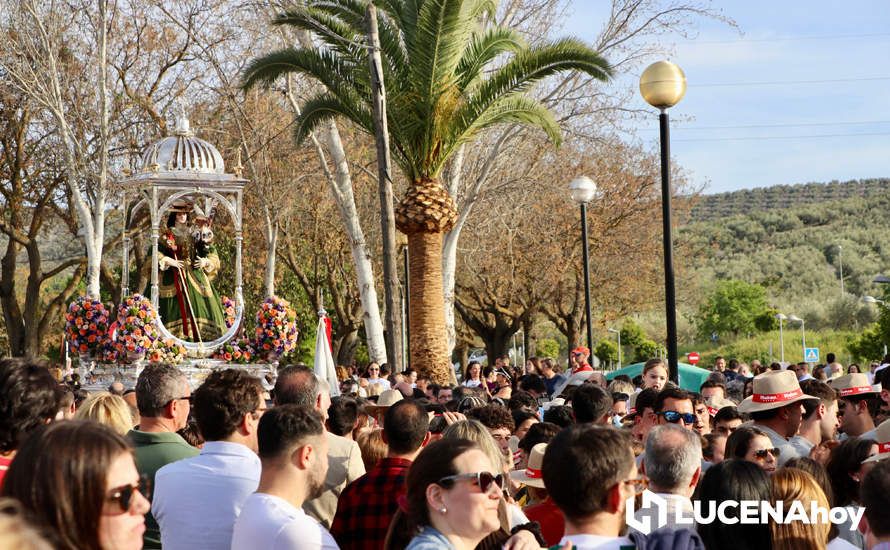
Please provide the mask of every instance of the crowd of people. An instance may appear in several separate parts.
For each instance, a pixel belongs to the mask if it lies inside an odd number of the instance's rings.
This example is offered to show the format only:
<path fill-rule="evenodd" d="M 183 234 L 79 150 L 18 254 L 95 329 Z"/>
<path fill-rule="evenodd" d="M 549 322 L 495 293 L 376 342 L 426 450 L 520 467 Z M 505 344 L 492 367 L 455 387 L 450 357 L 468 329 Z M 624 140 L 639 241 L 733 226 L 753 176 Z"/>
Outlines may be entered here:
<path fill-rule="evenodd" d="M 303 365 L 280 366 L 271 391 L 262 381 L 238 369 L 215 371 L 193 390 L 183 372 L 171 365 L 146 366 L 131 391 L 119 385 L 91 395 L 58 380 L 42 363 L 18 358 L 0 362 L 0 548 L 45 549 L 387 549 L 649 549 L 890 549 L 890 392 L 890 360 L 863 373 L 832 362 L 823 367 L 747 364 L 718 358 L 701 387 L 686 390 L 671 383 L 663 359 L 648 360 L 637 378 L 617 376 L 609 380 L 589 364 L 589 349 L 572 349 L 565 373 L 556 360 L 533 358 L 518 368 L 503 356 L 487 367 L 473 361 L 453 384 L 436 383 L 412 370 L 395 373 L 373 362 L 361 373 L 338 368 L 340 395 L 331 399 L 331 384 Z M 845 521 L 746 521 L 748 510 L 723 507 L 719 521 L 698 515 L 705 505 L 733 501 L 844 510 Z"/>

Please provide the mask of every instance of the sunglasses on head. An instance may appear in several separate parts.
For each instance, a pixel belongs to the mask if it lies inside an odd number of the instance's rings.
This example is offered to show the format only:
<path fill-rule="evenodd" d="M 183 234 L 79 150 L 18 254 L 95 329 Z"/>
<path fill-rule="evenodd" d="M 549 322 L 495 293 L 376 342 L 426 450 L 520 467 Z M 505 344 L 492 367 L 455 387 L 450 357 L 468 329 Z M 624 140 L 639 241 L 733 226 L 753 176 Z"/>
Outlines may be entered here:
<path fill-rule="evenodd" d="M 144 475 L 140 475 L 139 483 L 135 485 L 129 484 L 111 489 L 106 496 L 106 500 L 117 504 L 121 513 L 129 511 L 133 501 L 133 494 L 138 491 L 142 495 L 147 498 L 150 490 L 150 481 L 148 477 Z"/>
<path fill-rule="evenodd" d="M 459 474 L 442 478 L 436 483 L 446 489 L 451 488 L 457 480 L 471 480 L 480 488 L 482 492 L 487 492 L 494 483 L 500 488 L 504 488 L 504 474 L 499 474 L 495 475 L 489 472 L 479 472 L 475 473 Z"/>
<path fill-rule="evenodd" d="M 682 419 L 685 424 L 694 424 L 696 420 L 696 416 L 692 413 L 681 413 L 674 411 L 665 411 L 657 413 L 659 416 L 663 416 L 668 423 L 678 423 Z"/>
<path fill-rule="evenodd" d="M 779 458 L 781 452 L 779 448 L 772 448 L 770 449 L 764 449 L 758 450 L 754 452 L 754 456 L 758 459 L 765 459 L 769 453 L 775 458 Z"/>

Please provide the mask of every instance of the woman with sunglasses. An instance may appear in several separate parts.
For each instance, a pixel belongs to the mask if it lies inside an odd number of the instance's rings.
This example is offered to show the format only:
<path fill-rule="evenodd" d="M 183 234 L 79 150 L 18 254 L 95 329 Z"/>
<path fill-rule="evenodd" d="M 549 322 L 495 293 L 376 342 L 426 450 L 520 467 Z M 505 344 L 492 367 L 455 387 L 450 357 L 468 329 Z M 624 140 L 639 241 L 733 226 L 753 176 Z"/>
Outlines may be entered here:
<path fill-rule="evenodd" d="M 94 422 L 74 420 L 61 422 L 42 427 L 31 435 L 19 450 L 7 473 L 1 495 L 17 499 L 35 522 L 53 537 L 53 548 L 68 550 L 119 550 L 142 549 L 145 514 L 151 506 L 143 495 L 144 489 L 134 462 L 132 449 L 126 439 L 108 427 Z"/>
<path fill-rule="evenodd" d="M 483 385 L 482 372 L 482 367 L 480 363 L 476 361 L 471 361 L 467 366 L 466 370 L 465 370 L 462 384 L 463 386 L 472 388 L 482 386 L 487 387 Z"/>
<path fill-rule="evenodd" d="M 470 440 L 450 439 L 429 444 L 418 456 L 409 470 L 406 482 L 407 491 L 404 499 L 400 499 L 400 510 L 390 527 L 386 545 L 387 549 L 405 548 L 404 539 L 410 537 L 406 550 L 472 550 L 486 537 L 499 527 L 498 509 L 501 496 L 502 475 L 493 473 L 494 468 L 486 454 Z"/>
<path fill-rule="evenodd" d="M 780 450 L 774 447 L 768 435 L 758 428 L 751 426 L 741 426 L 732 433 L 726 442 L 725 459 L 736 458 L 741 459 L 758 465 L 770 476 L 776 471 Z"/>

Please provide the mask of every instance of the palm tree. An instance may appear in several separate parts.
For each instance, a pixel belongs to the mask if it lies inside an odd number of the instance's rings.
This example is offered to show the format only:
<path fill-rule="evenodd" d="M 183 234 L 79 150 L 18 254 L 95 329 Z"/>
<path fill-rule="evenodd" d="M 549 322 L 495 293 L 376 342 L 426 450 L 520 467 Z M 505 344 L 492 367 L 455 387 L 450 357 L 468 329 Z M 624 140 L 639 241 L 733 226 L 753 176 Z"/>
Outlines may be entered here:
<path fill-rule="evenodd" d="M 483 130 L 504 123 L 531 125 L 541 128 L 556 145 L 560 142 L 560 129 L 551 111 L 527 93 L 536 82 L 563 71 L 580 71 L 605 81 L 612 73 L 607 62 L 584 43 L 571 37 L 536 46 L 527 46 L 515 30 L 490 24 L 497 7 L 497 0 L 377 0 L 378 24 L 387 93 L 386 104 L 392 158 L 409 182 L 407 191 L 396 208 L 396 227 L 407 235 L 410 259 L 410 364 L 439 382 L 448 381 L 450 365 L 446 340 L 441 262 L 443 235 L 452 229 L 458 216 L 454 200 L 439 182 L 444 166 L 461 145 L 471 143 Z M 285 73 L 310 75 L 325 87 L 307 102 L 295 122 L 295 138 L 299 144 L 317 127 L 335 117 L 344 117 L 373 136 L 375 131 L 365 35 L 365 13 L 369 0 L 307 0 L 304 5 L 281 14 L 274 23 L 314 33 L 323 45 L 318 48 L 288 48 L 254 59 L 243 74 L 243 88 L 272 83 Z"/>

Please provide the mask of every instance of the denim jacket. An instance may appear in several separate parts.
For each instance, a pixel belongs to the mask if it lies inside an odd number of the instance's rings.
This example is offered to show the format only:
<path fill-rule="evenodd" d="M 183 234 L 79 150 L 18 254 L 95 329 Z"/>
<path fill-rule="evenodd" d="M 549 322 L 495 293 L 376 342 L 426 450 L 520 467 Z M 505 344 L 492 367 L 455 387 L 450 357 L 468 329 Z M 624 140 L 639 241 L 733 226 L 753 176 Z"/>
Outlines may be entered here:
<path fill-rule="evenodd" d="M 425 526 L 419 534 L 412 538 L 405 550 L 454 550 L 453 546 L 443 534 L 431 526 Z"/>

